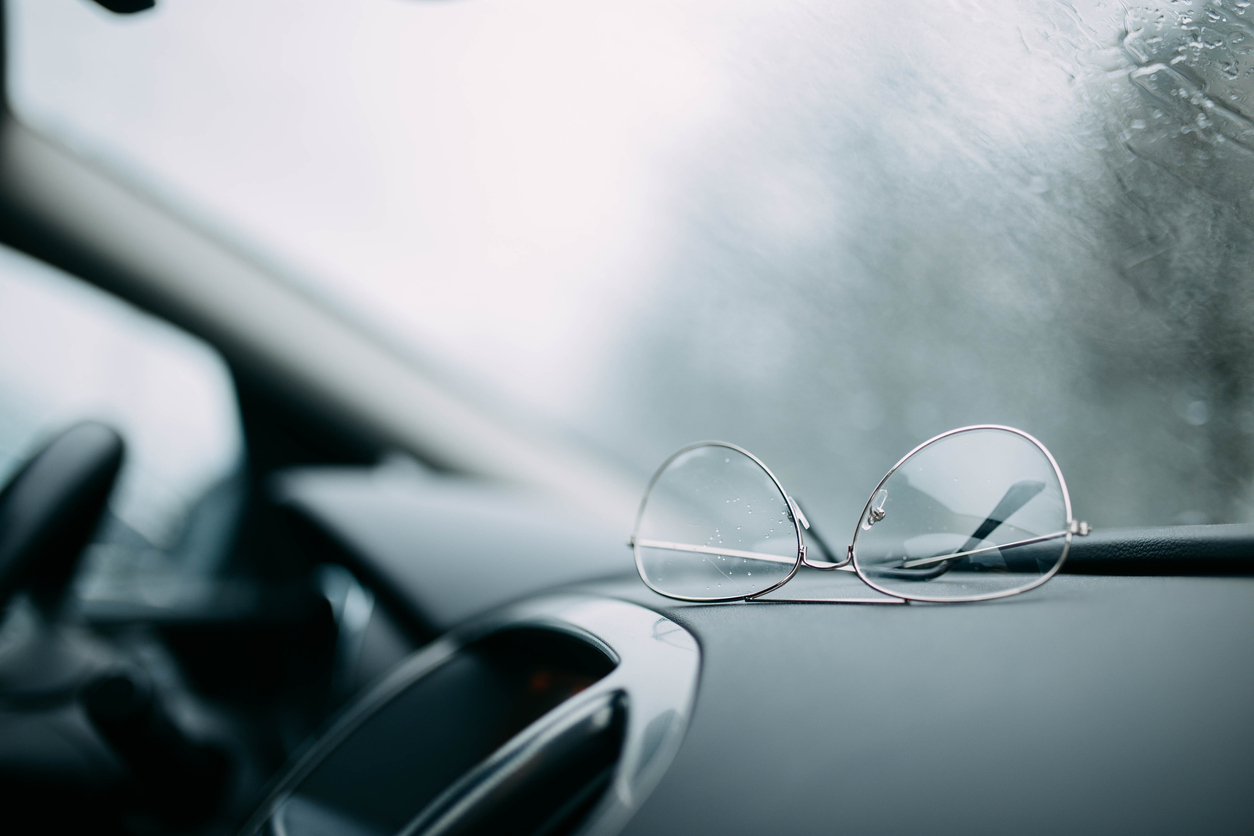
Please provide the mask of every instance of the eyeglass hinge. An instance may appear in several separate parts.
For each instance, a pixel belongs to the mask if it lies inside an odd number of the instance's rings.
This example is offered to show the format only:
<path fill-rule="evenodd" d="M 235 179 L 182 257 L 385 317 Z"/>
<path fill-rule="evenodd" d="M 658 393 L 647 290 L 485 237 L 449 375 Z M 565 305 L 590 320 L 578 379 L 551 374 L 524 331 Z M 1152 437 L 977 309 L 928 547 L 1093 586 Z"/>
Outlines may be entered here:
<path fill-rule="evenodd" d="M 1083 521 L 1072 520 L 1069 525 L 1068 532 L 1074 535 L 1083 536 L 1089 535 L 1093 529 L 1087 522 Z"/>

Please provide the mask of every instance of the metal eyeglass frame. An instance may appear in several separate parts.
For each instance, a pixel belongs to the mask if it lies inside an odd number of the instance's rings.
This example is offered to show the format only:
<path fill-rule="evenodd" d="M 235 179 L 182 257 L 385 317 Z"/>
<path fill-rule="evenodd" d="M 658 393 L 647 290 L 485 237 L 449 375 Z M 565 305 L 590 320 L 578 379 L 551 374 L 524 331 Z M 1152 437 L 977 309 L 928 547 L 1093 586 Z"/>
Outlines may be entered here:
<path fill-rule="evenodd" d="M 719 603 L 757 600 L 789 583 L 803 565 L 816 570 L 854 572 L 867 586 L 889 598 L 840 598 L 790 599 L 786 602 L 839 603 L 907 603 L 911 601 L 941 603 L 963 603 L 1005 598 L 1035 589 L 1057 574 L 1065 562 L 1074 536 L 1087 536 L 1092 530 L 1088 523 L 1073 519 L 1070 497 L 1061 469 L 1048 449 L 1032 435 L 1013 427 L 993 424 L 981 424 L 957 428 L 940 434 L 916 446 L 894 464 L 873 489 L 861 513 L 843 560 L 834 559 L 832 550 L 808 521 L 800 505 L 784 488 L 772 471 L 756 456 L 735 444 L 719 441 L 703 441 L 687 445 L 668 457 L 650 479 L 638 510 L 635 527 L 638 532 L 653 487 L 672 462 L 689 451 L 704 447 L 722 447 L 742 454 L 758 465 L 770 478 L 785 500 L 797 535 L 798 554 L 790 572 L 779 582 L 757 593 L 720 597 L 690 597 L 667 592 L 650 583 L 641 560 L 640 547 L 749 556 L 733 551 L 682 544 L 639 540 L 634 533 L 626 545 L 632 548 L 639 576 L 650 589 L 671 599 L 699 603 Z M 911 569 L 1015 545 L 1023 545 L 1061 537 L 1065 538 L 1063 553 L 1051 570 L 1026 586 L 984 594 L 944 598 L 922 595 L 908 595 L 882 588 L 866 576 L 855 560 L 855 548 L 859 531 L 884 517 L 884 512 L 873 505 L 883 486 L 906 461 L 930 445 L 958 434 L 979 430 L 1005 431 L 1021 437 L 1036 447 L 1048 461 L 1061 489 L 1066 515 L 1065 527 L 1060 531 L 1001 545 L 972 549 L 904 562 L 902 568 Z M 808 531 L 828 561 L 814 563 L 808 557 L 803 530 Z M 768 599 L 782 603 L 782 599 Z"/>

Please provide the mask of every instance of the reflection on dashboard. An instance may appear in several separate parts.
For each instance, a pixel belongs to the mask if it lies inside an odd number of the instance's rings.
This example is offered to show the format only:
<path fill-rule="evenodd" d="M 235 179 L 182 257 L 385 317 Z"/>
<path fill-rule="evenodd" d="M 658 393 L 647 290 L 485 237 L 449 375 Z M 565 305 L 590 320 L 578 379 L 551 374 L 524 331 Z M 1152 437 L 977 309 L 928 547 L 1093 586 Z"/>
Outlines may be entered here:
<path fill-rule="evenodd" d="M 519 606 L 419 652 L 348 712 L 283 782 L 246 833 L 266 832 L 280 836 L 306 836 L 326 832 L 381 834 L 531 832 L 551 834 L 613 826 L 641 800 L 665 766 L 683 730 L 695 686 L 697 656 L 695 643 L 683 628 L 647 610 L 617 601 L 554 599 Z"/>

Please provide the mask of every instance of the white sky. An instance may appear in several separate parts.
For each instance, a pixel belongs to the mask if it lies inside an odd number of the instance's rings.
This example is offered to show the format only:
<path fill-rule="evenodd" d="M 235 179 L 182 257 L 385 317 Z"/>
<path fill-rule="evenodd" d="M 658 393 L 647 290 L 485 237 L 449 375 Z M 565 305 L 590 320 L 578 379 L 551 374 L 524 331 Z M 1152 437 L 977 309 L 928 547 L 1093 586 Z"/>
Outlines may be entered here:
<path fill-rule="evenodd" d="M 87 0 L 11 0 L 10 100 L 24 121 L 214 229 L 402 349 L 438 377 L 484 404 L 594 443 L 642 472 L 691 439 L 719 437 L 750 447 L 801 489 L 818 519 L 854 514 L 883 470 L 926 436 L 966 423 L 1017 424 L 1043 440 L 1061 461 L 1081 514 L 1098 524 L 1156 523 L 1253 515 L 1250 439 L 1223 428 L 1254 425 L 1254 396 L 1222 402 L 1235 387 L 1205 355 L 1210 326 L 1197 310 L 1250 260 L 1239 244 L 1252 169 L 1235 143 L 1199 123 L 1192 103 L 1151 101 L 1128 77 L 1139 65 L 1127 37 L 1185 52 L 1153 55 L 1155 62 L 1180 59 L 1234 108 L 1254 100 L 1250 72 L 1225 81 L 1246 53 L 1189 49 L 1202 5 L 1159 1 L 1131 10 L 1115 0 L 918 0 L 880 3 L 849 0 L 635 0 L 611 4 L 556 0 L 159 0 L 155 11 L 115 17 Z M 1248 32 L 1245 5 L 1209 0 L 1206 25 Z M 1208 421 L 1193 424 L 1174 404 L 1203 404 Z"/>
<path fill-rule="evenodd" d="M 441 358 L 438 371 L 466 370 L 531 403 L 568 413 L 617 334 L 625 307 L 633 305 L 656 271 L 652 261 L 669 244 L 665 218 L 655 211 L 666 180 L 657 160 L 659 148 L 672 153 L 710 119 L 725 94 L 698 41 L 676 37 L 668 2 L 625 4 L 612 8 L 565 0 L 528 4 L 491 0 L 468 3 L 331 3 L 163 0 L 152 13 L 120 18 L 80 0 L 41 0 L 10 5 L 16 46 L 12 92 L 24 117 L 264 251 L 336 304 L 355 310 L 404 345 Z"/>

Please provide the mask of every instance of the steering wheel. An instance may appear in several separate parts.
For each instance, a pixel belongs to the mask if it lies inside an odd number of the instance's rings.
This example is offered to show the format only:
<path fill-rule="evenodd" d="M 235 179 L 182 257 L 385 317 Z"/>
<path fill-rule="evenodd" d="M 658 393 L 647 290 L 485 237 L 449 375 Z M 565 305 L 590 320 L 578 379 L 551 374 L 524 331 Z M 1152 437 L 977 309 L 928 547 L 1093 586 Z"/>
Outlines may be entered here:
<path fill-rule="evenodd" d="M 118 432 L 98 422 L 82 422 L 56 436 L 18 470 L 0 492 L 0 610 L 7 605 L 15 593 L 26 588 L 35 604 L 49 614 L 61 604 L 81 554 L 99 523 L 123 459 L 124 443 Z"/>
<path fill-rule="evenodd" d="M 97 422 L 77 424 L 51 440 L 18 470 L 0 492 L 0 705 L 9 708 L 33 708 L 70 699 L 98 665 L 101 649 L 75 631 L 61 628 L 58 617 L 79 558 L 100 520 L 122 461 L 124 444 L 117 432 Z M 19 591 L 27 594 L 22 601 L 13 600 Z"/>

